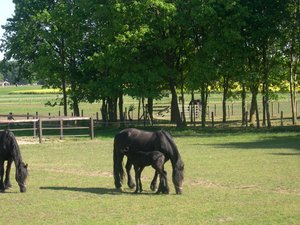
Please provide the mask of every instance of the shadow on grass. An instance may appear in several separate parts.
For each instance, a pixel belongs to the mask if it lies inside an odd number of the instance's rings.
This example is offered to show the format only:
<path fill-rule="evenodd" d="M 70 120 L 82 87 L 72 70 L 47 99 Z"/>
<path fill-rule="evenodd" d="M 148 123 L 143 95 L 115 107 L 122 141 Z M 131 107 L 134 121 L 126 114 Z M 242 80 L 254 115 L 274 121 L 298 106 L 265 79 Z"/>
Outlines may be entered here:
<path fill-rule="evenodd" d="M 95 194 L 102 195 L 118 195 L 122 194 L 137 195 L 150 195 L 154 194 L 155 195 L 157 193 L 151 193 L 145 192 L 136 194 L 133 192 L 128 192 L 122 191 L 122 192 L 116 189 L 109 188 L 89 187 L 85 188 L 71 187 L 40 187 L 41 190 L 46 190 L 61 191 L 65 191 L 82 192 Z"/>
<path fill-rule="evenodd" d="M 287 149 L 300 151 L 300 135 L 294 135 L 296 136 L 275 137 L 266 138 L 261 140 L 254 141 L 248 142 L 236 142 L 220 144 L 216 144 L 213 146 L 217 146 L 223 148 L 232 148 L 248 150 L 257 149 L 261 149 L 265 150 L 270 149 L 274 150 L 275 149 Z M 289 153 L 284 152 L 280 153 L 272 153 L 275 155 L 300 155 L 300 153 Z"/>
<path fill-rule="evenodd" d="M 90 193 L 94 194 L 105 195 L 109 194 L 110 195 L 114 195 L 121 194 L 121 192 L 115 189 L 108 188 L 90 187 L 85 188 L 73 187 L 53 187 L 47 186 L 49 187 L 40 187 L 40 189 L 45 190 L 61 191 L 65 191 L 82 192 Z"/>

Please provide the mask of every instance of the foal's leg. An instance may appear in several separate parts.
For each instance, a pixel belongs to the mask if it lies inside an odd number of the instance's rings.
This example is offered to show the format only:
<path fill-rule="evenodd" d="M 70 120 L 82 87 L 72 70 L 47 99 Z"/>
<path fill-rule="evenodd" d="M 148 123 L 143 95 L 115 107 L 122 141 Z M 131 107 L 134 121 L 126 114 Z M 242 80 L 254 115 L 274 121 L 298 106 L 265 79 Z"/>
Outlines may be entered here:
<path fill-rule="evenodd" d="M 1 161 L 0 164 L 0 192 L 4 192 L 5 189 L 4 188 L 3 180 L 4 172 L 4 162 Z"/>
<path fill-rule="evenodd" d="M 157 187 L 157 181 L 158 175 L 159 175 L 157 171 L 156 170 L 153 178 L 151 182 L 150 189 L 153 191 L 155 191 Z"/>
<path fill-rule="evenodd" d="M 138 193 L 138 191 L 142 192 L 142 187 L 141 178 L 141 174 L 144 168 L 145 167 L 141 167 L 135 166 L 135 174 L 136 186 L 135 193 Z"/>
<path fill-rule="evenodd" d="M 10 172 L 11 170 L 12 160 L 8 160 L 6 170 L 4 184 L 4 188 L 7 189 L 11 187 L 12 186 L 10 180 Z"/>
<path fill-rule="evenodd" d="M 136 186 L 135 185 L 132 179 L 130 172 L 132 166 L 132 162 L 131 164 L 130 160 L 127 160 L 126 166 L 125 166 L 127 174 L 127 179 L 128 177 L 127 182 L 128 186 L 132 189 Z"/>
<path fill-rule="evenodd" d="M 156 193 L 158 194 L 162 192 L 162 193 L 167 194 L 169 194 L 169 189 L 167 181 L 167 174 L 165 170 L 164 172 L 164 166 L 165 160 L 164 156 L 162 156 L 152 165 L 153 167 L 160 176 L 160 181 L 158 189 Z"/>

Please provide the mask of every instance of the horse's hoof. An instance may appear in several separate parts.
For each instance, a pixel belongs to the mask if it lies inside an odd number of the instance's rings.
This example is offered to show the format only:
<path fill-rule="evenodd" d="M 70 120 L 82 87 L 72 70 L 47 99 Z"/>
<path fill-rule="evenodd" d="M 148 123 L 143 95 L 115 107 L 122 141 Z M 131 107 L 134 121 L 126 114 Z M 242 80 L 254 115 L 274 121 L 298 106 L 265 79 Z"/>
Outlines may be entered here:
<path fill-rule="evenodd" d="M 123 188 L 121 186 L 120 188 L 116 188 L 116 192 L 121 192 L 119 193 L 123 192 Z"/>
<path fill-rule="evenodd" d="M 154 191 L 158 188 L 157 187 L 156 184 L 151 184 L 150 187 L 151 190 Z"/>
<path fill-rule="evenodd" d="M 10 184 L 6 184 L 8 185 L 4 185 L 4 189 L 9 189 L 13 186 Z"/>
<path fill-rule="evenodd" d="M 133 183 L 128 183 L 128 187 L 131 189 L 133 189 L 136 185 Z"/>
<path fill-rule="evenodd" d="M 5 191 L 5 189 L 0 189 L 0 193 L 4 193 Z"/>

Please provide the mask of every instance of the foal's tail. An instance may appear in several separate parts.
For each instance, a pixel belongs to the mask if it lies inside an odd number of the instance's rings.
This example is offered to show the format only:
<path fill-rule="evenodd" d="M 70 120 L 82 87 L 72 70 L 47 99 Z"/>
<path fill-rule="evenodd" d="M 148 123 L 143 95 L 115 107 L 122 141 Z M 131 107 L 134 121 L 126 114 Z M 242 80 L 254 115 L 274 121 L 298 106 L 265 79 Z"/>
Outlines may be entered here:
<path fill-rule="evenodd" d="M 114 143 L 113 158 L 113 166 L 114 182 L 115 186 L 117 189 L 121 188 L 123 180 L 124 175 L 123 162 L 122 164 L 123 160 L 124 154 L 122 153 L 118 143 L 118 134 L 117 134 L 114 139 Z"/>

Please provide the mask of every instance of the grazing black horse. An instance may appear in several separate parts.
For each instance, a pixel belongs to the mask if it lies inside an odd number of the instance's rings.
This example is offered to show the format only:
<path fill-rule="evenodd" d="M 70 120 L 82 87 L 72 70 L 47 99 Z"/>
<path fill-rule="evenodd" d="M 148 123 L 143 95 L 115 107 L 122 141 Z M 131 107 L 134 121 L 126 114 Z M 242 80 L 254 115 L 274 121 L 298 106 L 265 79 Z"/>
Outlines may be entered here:
<path fill-rule="evenodd" d="M 4 192 L 5 190 L 11 187 L 10 176 L 11 165 L 13 161 L 14 161 L 16 169 L 16 173 L 15 177 L 18 184 L 20 188 L 20 192 L 26 192 L 26 181 L 28 174 L 27 167 L 29 166 L 23 162 L 19 147 L 14 135 L 11 131 L 7 130 L 5 130 L 0 132 L 0 192 Z M 3 183 L 4 173 L 4 162 L 7 161 L 7 165 L 5 179 Z"/>
<path fill-rule="evenodd" d="M 121 151 L 127 147 L 137 150 L 141 149 L 146 152 L 157 151 L 163 153 L 165 157 L 165 161 L 170 159 L 172 166 L 172 180 L 177 194 L 182 194 L 182 186 L 184 175 L 183 173 L 184 169 L 184 164 L 178 151 L 177 147 L 172 138 L 170 134 L 163 130 L 152 132 L 144 131 L 132 128 L 128 128 L 121 131 L 115 136 L 114 141 L 113 161 L 114 165 L 113 172 L 114 170 L 114 178 L 115 186 L 118 190 L 122 187 L 122 183 L 124 175 L 123 165 L 122 165 L 124 154 L 125 153 Z M 128 186 L 133 188 L 135 185 L 130 174 L 130 171 L 132 164 L 129 159 L 126 164 L 126 168 L 128 179 Z M 157 173 L 151 183 L 151 190 L 155 189 L 156 185 Z"/>
<path fill-rule="evenodd" d="M 134 150 L 128 147 L 124 149 L 124 153 L 127 157 L 129 162 L 134 165 L 135 175 L 136 184 L 136 188 L 135 193 L 138 193 L 138 191 L 142 192 L 141 174 L 144 168 L 151 165 L 156 171 L 160 176 L 160 182 L 161 184 L 157 192 L 158 195 L 161 192 L 168 194 L 170 190 L 166 189 L 168 186 L 166 182 L 167 182 L 166 173 L 164 170 L 165 157 L 164 154 L 158 151 L 145 152 L 143 151 Z"/>

